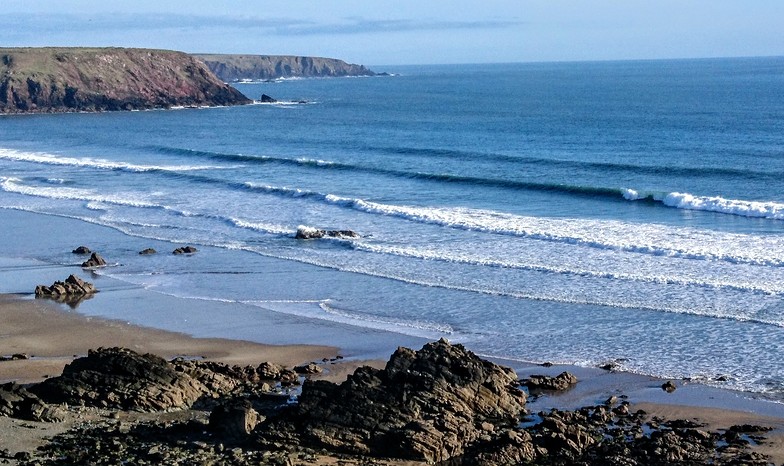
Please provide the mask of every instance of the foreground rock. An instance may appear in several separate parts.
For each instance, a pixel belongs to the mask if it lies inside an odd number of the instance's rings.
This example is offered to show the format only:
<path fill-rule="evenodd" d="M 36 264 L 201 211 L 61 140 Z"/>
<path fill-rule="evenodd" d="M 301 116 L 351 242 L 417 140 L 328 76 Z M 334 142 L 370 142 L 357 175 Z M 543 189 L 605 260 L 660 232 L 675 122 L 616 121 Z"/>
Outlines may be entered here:
<path fill-rule="evenodd" d="M 63 403 L 96 407 L 147 412 L 190 407 L 200 400 L 211 400 L 237 393 L 256 393 L 269 392 L 271 387 L 259 373 L 256 368 L 224 365 L 220 363 L 177 360 L 170 362 L 151 354 L 139 354 L 131 350 L 122 348 L 101 348 L 89 352 L 87 357 L 76 359 L 65 367 L 61 376 L 51 378 L 31 387 L 30 391 L 48 403 Z"/>
<path fill-rule="evenodd" d="M 285 443 L 348 453 L 438 462 L 463 455 L 469 447 L 489 432 L 516 425 L 524 414 L 525 394 L 514 386 L 516 378 L 512 370 L 480 359 L 460 345 L 452 345 L 443 340 L 426 345 L 417 352 L 401 347 L 393 354 L 383 371 L 363 366 L 340 385 L 322 381 L 306 381 L 296 407 L 283 411 L 278 417 L 262 426 L 259 440 L 262 445 Z"/>
<path fill-rule="evenodd" d="M 577 384 L 578 380 L 574 375 L 568 372 L 563 372 L 555 377 L 551 377 L 543 375 L 533 375 L 529 378 L 521 381 L 522 384 L 526 386 L 532 391 L 540 391 L 544 390 L 555 391 L 561 391 L 566 390 L 576 384 Z"/>
<path fill-rule="evenodd" d="M 357 238 L 361 235 L 351 230 L 327 230 L 319 229 L 303 226 L 299 226 L 295 235 L 295 239 L 318 239 L 327 237 L 334 238 Z"/>
<path fill-rule="evenodd" d="M 58 422 L 62 421 L 65 415 L 64 411 L 59 407 L 49 405 L 20 385 L 13 383 L 8 383 L 0 386 L 0 415 L 10 417 L 39 422 Z"/>
<path fill-rule="evenodd" d="M 35 290 L 35 296 L 38 298 L 51 298 L 57 300 L 66 302 L 74 300 L 78 300 L 91 295 L 98 291 L 94 285 L 79 278 L 74 275 L 70 275 L 64 282 L 58 281 L 54 282 L 51 286 L 38 285 Z"/>
<path fill-rule="evenodd" d="M 4 48 L 0 49 L 0 113 L 32 113 L 131 110 L 163 108 L 178 106 L 209 106 L 247 104 L 252 102 L 237 90 L 221 81 L 200 61 L 185 53 L 159 50 L 112 48 Z"/>
<path fill-rule="evenodd" d="M 767 465 L 769 460 L 749 450 L 749 445 L 764 441 L 766 426 L 740 425 L 715 433 L 692 421 L 664 420 L 634 410 L 627 401 L 587 407 L 572 411 L 552 410 L 531 416 L 525 412 L 526 395 L 517 388 L 513 371 L 483 360 L 461 346 L 442 341 L 427 344 L 417 352 L 402 347 L 395 352 L 383 370 L 361 367 L 341 385 L 323 381 L 305 381 L 298 404 L 292 405 L 288 397 L 270 396 L 270 384 L 296 383 L 296 372 L 275 364 L 264 363 L 256 367 L 177 359 L 170 361 L 120 348 L 99 349 L 69 365 L 61 376 L 27 388 L 12 384 L 0 386 L 0 414 L 32 420 L 58 421 L 65 414 L 78 421 L 70 431 L 56 436 L 38 451 L 5 457 L 24 465 L 119 464 L 340 464 L 349 465 L 389 464 L 385 457 L 449 466 L 498 465 Z M 317 455 L 328 455 L 332 460 L 321 463 Z M 93 412 L 92 421 L 80 416 Z M 131 413 L 128 409 L 153 413 Z"/>

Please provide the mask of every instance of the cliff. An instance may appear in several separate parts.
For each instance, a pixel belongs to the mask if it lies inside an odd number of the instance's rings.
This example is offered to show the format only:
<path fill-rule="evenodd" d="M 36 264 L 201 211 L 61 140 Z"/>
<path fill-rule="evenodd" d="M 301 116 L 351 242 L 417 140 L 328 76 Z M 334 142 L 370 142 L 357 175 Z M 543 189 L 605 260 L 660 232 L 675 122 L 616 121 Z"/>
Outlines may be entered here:
<path fill-rule="evenodd" d="M 125 110 L 165 108 L 176 106 L 208 106 L 246 104 L 251 102 L 245 96 L 213 75 L 202 62 L 185 53 L 159 50 L 112 48 L 0 48 L 0 113 L 36 113 Z"/>
<path fill-rule="evenodd" d="M 254 80 L 274 79 L 284 77 L 333 77 L 356 76 L 374 76 L 376 73 L 361 65 L 347 63 L 341 60 L 328 58 L 292 56 L 258 55 L 199 54 L 198 54 L 194 56 L 200 59 L 221 79 L 227 82 L 237 81 L 245 79 Z"/>

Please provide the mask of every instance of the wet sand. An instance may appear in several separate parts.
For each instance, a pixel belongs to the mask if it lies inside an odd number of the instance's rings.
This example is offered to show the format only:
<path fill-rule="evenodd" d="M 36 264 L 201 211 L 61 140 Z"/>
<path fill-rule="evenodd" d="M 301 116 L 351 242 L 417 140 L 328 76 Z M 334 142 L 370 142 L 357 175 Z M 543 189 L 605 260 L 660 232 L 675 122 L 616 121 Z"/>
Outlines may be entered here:
<path fill-rule="evenodd" d="M 290 366 L 312 361 L 335 358 L 339 353 L 339 348 L 316 345 L 269 345 L 237 340 L 214 338 L 196 338 L 180 333 L 137 326 L 124 322 L 83 315 L 55 302 L 11 295 L 0 295 L 0 356 L 7 357 L 20 352 L 28 355 L 29 359 L 0 361 L 0 382 L 33 383 L 61 373 L 63 367 L 75 358 L 86 354 L 89 349 L 112 346 L 120 346 L 169 358 L 180 356 L 199 358 L 240 365 L 255 365 L 268 361 Z M 747 398 L 730 391 L 677 381 L 678 389 L 674 394 L 665 394 L 660 387 L 662 380 L 639 375 L 604 371 L 598 369 L 557 366 L 547 367 L 505 362 L 515 368 L 521 378 L 534 373 L 556 374 L 564 370 L 576 372 L 580 381 L 574 389 L 558 395 L 549 395 L 529 400 L 529 410 L 534 412 L 551 408 L 570 409 L 598 403 L 610 395 L 625 395 L 636 409 L 643 409 L 652 416 L 697 420 L 711 429 L 725 429 L 736 424 L 753 424 L 773 427 L 765 444 L 755 447 L 760 452 L 770 456 L 778 464 L 784 463 L 784 405 Z M 68 424 L 59 426 L 47 424 L 31 428 L 32 423 L 4 418 L 0 420 L 0 449 L 9 448 L 12 452 L 35 448 L 43 442 L 43 438 L 65 429 Z M 361 363 L 382 367 L 384 360 L 367 361 L 356 358 L 327 366 L 326 379 L 339 383 Z M 145 306 L 141 299 L 137 305 Z"/>

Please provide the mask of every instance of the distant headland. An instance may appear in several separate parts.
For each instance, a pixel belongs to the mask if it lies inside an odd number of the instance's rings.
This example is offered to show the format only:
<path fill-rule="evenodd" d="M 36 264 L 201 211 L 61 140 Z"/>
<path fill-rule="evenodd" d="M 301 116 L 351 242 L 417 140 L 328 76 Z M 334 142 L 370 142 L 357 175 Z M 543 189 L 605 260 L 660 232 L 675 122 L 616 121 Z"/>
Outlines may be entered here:
<path fill-rule="evenodd" d="M 201 61 L 185 53 L 173 51 L 123 48 L 54 48 L 0 48 L 0 113 L 34 113 L 87 112 L 165 108 L 181 106 L 211 106 L 244 104 L 252 102 L 241 93 L 214 76 Z"/>
<path fill-rule="evenodd" d="M 216 76 L 227 82 L 234 82 L 244 80 L 266 80 L 295 77 L 337 77 L 360 76 L 373 76 L 378 75 L 363 65 L 351 64 L 339 59 L 315 57 L 280 55 L 248 55 L 214 54 L 196 54 L 195 56 L 204 62 Z"/>
<path fill-rule="evenodd" d="M 228 83 L 233 81 L 274 79 L 284 77 L 318 77 L 375 76 L 374 72 L 361 65 L 350 64 L 338 59 L 294 56 L 246 55 L 191 55 L 178 51 L 124 48 L 45 47 L 41 48 L 0 48 L 0 113 L 52 113 L 158 109 L 182 107 L 226 106 L 247 104 L 253 102 Z"/>

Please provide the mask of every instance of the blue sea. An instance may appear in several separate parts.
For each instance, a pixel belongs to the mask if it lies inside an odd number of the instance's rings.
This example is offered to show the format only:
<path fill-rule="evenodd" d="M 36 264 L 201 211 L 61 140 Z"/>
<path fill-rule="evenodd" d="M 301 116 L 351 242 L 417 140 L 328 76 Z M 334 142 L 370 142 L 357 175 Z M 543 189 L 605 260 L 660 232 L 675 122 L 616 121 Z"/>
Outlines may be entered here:
<path fill-rule="evenodd" d="M 100 252 L 111 265 L 83 277 L 110 283 L 108 296 L 139 290 L 189 303 L 135 313 L 108 300 L 83 303 L 77 310 L 202 335 L 214 327 L 188 313 L 212 307 L 222 336 L 303 343 L 324 328 L 377 332 L 402 340 L 445 337 L 483 355 L 509 359 L 594 366 L 613 361 L 626 371 L 665 377 L 683 377 L 784 401 L 784 118 L 784 58 L 394 67 L 373 67 L 393 75 L 368 78 L 305 79 L 235 85 L 251 99 L 266 93 L 280 102 L 237 107 L 92 114 L 0 116 L 0 254 L 4 259 L 2 293 L 31 293 L 35 282 L 50 282 L 46 267 L 77 266 L 82 259 L 69 251 L 82 243 Z M 297 228 L 354 230 L 359 238 L 294 239 Z M 277 315 L 281 332 L 250 333 L 260 312 Z M 200 249 L 193 257 L 173 256 L 171 250 L 186 243 Z M 151 245 L 160 251 L 156 256 L 139 256 L 138 251 Z"/>

